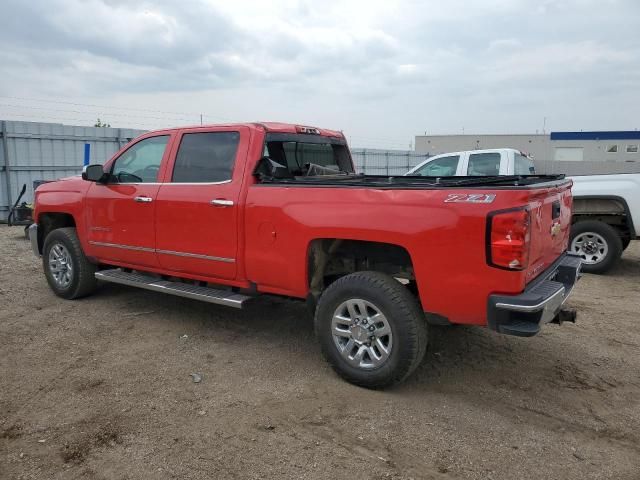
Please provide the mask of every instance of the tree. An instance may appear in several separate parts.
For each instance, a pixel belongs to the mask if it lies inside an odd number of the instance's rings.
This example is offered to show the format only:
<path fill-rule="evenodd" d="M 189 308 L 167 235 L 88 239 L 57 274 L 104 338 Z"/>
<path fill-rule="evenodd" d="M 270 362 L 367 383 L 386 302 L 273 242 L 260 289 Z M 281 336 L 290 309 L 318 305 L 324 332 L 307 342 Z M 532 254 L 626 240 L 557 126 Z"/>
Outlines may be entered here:
<path fill-rule="evenodd" d="M 94 127 L 111 127 L 111 125 L 105 122 L 102 122 L 100 118 L 99 117 L 94 125 Z"/>

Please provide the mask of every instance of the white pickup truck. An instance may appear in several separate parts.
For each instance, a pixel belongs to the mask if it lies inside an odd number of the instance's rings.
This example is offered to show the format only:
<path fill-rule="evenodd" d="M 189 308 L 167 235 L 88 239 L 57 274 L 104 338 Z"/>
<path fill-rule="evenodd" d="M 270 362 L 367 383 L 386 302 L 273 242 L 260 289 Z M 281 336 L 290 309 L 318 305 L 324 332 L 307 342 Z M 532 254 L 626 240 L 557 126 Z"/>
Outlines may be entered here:
<path fill-rule="evenodd" d="M 593 273 L 604 273 L 614 266 L 632 239 L 640 239 L 640 221 L 640 174 L 612 174 L 608 175 L 573 176 L 573 214 L 570 244 L 570 251 L 581 256 L 583 260 L 583 271 Z M 407 176 L 470 176 L 525 175 L 536 173 L 534 163 L 523 153 L 514 149 L 487 149 L 447 153 L 431 157 L 407 172 Z"/>

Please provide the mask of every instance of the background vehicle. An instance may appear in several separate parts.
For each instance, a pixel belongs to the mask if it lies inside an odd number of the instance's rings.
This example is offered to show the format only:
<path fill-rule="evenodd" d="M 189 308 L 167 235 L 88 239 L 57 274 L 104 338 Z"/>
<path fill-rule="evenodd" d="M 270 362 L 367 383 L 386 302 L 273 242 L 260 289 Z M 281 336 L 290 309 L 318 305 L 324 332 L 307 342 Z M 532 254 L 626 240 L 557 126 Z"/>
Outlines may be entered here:
<path fill-rule="evenodd" d="M 604 273 L 614 266 L 631 240 L 640 238 L 636 226 L 640 225 L 640 174 L 617 174 L 609 175 L 574 176 L 572 192 L 574 200 L 571 235 L 569 247 L 570 251 L 581 256 L 583 263 L 583 271 L 593 273 Z M 432 157 L 409 171 L 406 175 L 454 175 L 458 176 L 475 175 L 526 175 L 535 173 L 535 167 L 532 161 L 519 151 L 512 149 L 490 149 L 449 153 Z"/>
<path fill-rule="evenodd" d="M 267 123 L 172 129 L 147 133 L 126 146 L 104 165 L 89 165 L 82 176 L 42 185 L 36 192 L 35 220 L 29 231 L 35 254 L 42 254 L 45 276 L 54 293 L 69 300 L 93 293 L 98 279 L 239 308 L 255 294 L 264 293 L 306 299 L 315 312 L 315 329 L 325 357 L 340 375 L 352 383 L 369 387 L 382 387 L 405 379 L 421 361 L 427 344 L 427 323 L 482 325 L 504 334 L 534 336 L 546 322 L 574 319 L 561 308 L 577 279 L 581 261 L 566 253 L 571 215 L 571 182 L 560 176 L 449 178 L 355 176 L 349 149 L 341 132 L 287 124 Z"/>

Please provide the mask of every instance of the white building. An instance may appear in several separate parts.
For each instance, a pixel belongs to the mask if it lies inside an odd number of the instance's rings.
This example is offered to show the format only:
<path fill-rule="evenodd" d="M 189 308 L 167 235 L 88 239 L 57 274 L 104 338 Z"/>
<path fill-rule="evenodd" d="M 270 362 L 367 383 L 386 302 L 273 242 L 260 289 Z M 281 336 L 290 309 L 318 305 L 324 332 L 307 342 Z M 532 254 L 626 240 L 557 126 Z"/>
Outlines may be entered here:
<path fill-rule="evenodd" d="M 592 131 L 588 132 L 552 132 L 548 134 L 498 135 L 420 135 L 415 137 L 415 147 L 416 153 L 433 155 L 450 152 L 478 149 L 501 148 L 515 148 L 532 156 L 539 170 L 547 173 L 562 172 L 573 174 L 588 173 L 611 173 L 640 172 L 640 131 Z"/>

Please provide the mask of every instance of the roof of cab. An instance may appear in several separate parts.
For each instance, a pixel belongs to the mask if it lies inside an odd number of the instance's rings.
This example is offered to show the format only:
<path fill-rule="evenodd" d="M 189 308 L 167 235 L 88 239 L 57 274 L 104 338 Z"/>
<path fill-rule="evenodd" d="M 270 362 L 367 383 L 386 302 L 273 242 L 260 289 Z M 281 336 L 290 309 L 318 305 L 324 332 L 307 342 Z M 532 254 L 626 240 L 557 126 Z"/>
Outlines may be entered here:
<path fill-rule="evenodd" d="M 316 129 L 321 136 L 344 138 L 343 133 L 339 131 L 319 128 L 306 125 L 295 124 L 276 122 L 254 122 L 250 123 L 238 123 L 218 124 L 196 125 L 183 126 L 158 130 L 153 131 L 153 133 L 168 132 L 172 132 L 185 129 L 205 129 L 213 127 L 238 127 L 259 128 L 271 133 L 289 133 L 294 134 L 299 133 L 296 127 L 303 127 Z"/>

